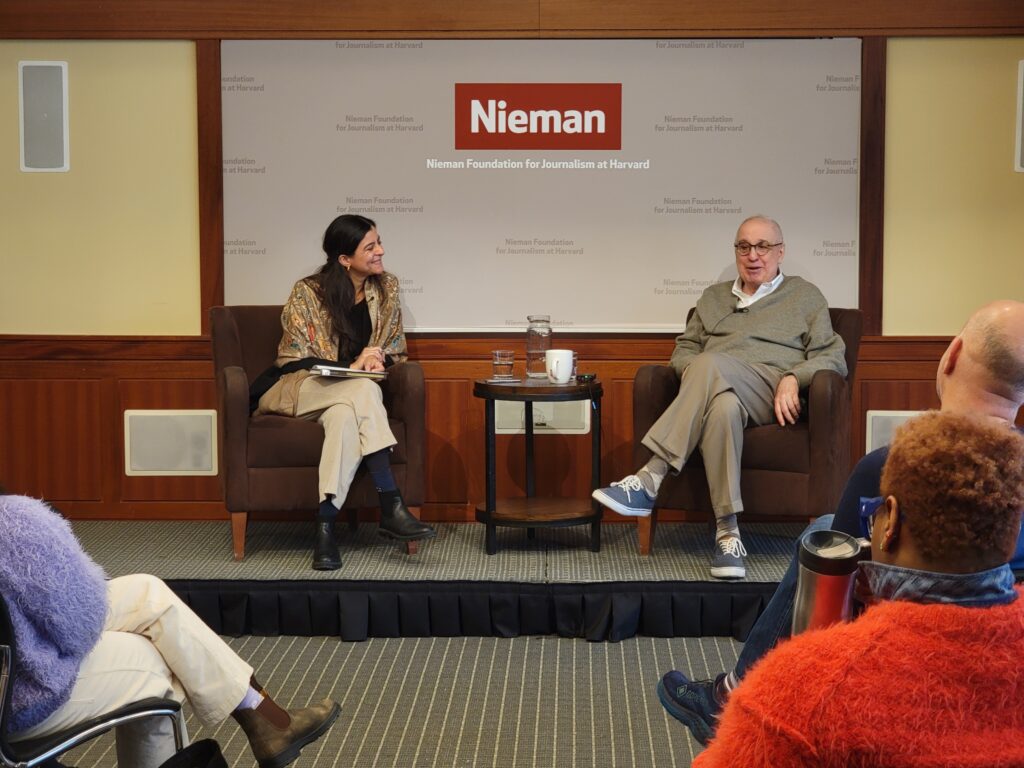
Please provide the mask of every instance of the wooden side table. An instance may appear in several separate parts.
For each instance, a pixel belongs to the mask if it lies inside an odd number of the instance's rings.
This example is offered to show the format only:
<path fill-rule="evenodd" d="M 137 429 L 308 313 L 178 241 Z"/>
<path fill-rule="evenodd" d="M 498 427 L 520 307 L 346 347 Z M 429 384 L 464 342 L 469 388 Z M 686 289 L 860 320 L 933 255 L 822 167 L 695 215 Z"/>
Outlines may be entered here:
<path fill-rule="evenodd" d="M 602 385 L 598 381 L 582 384 L 572 383 L 564 385 L 550 384 L 547 379 L 527 379 L 510 383 L 497 383 L 479 380 L 474 383 L 474 396 L 485 400 L 485 458 L 486 502 L 476 507 L 476 520 L 486 525 L 486 549 L 489 556 L 497 553 L 496 526 L 526 527 L 532 539 L 536 528 L 591 525 L 591 551 L 598 552 L 600 548 L 600 524 L 604 509 L 591 498 L 535 497 L 533 403 L 590 400 L 593 409 L 591 421 L 592 445 L 592 467 L 591 488 L 597 488 L 600 481 L 600 446 Z M 496 499 L 495 404 L 496 400 L 523 401 L 525 410 L 525 451 L 526 497 Z"/>

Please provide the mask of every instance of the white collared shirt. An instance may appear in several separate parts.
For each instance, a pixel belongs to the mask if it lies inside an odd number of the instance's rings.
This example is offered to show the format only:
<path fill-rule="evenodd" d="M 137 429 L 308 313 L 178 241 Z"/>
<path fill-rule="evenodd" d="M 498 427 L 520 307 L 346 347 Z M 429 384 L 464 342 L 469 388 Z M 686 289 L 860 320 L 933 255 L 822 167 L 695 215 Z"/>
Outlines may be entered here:
<path fill-rule="evenodd" d="M 753 295 L 749 295 L 743 292 L 741 278 L 737 277 L 732 288 L 732 294 L 738 298 L 737 309 L 744 309 L 752 305 L 762 298 L 770 294 L 777 289 L 783 280 L 784 276 L 780 269 L 776 277 L 772 280 L 759 286 Z"/>

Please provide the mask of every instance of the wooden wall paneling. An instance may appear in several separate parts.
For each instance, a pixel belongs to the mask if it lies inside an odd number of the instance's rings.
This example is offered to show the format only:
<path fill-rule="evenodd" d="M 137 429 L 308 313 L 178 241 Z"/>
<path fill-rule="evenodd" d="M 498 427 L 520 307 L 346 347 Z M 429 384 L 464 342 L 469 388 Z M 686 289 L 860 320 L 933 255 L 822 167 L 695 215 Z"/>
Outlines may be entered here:
<path fill-rule="evenodd" d="M 51 361 L 65 361 L 88 364 L 116 361 L 167 363 L 178 366 L 183 361 L 203 361 L 212 377 L 212 347 L 209 338 L 186 336 L 141 337 L 137 336 L 82 336 L 0 335 L 0 361 L 6 365 L 19 366 L 35 361 L 40 362 L 40 370 L 52 370 Z"/>
<path fill-rule="evenodd" d="M 483 468 L 475 467 L 479 446 L 471 443 L 478 432 L 467 401 L 471 399 L 471 383 L 465 379 L 431 378 L 426 381 L 426 417 L 427 429 L 425 462 L 426 466 L 425 489 L 426 502 L 465 505 L 469 502 L 467 491 L 472 477 L 482 487 Z"/>
<path fill-rule="evenodd" d="M 109 0 L 103 3 L 84 3 L 79 0 L 6 0 L 0 7 L 0 26 L 8 36 L 68 38 L 83 37 L 236 38 L 328 38 L 387 33 L 407 36 L 411 33 L 536 32 L 540 15 L 536 0 L 488 0 L 485 4 L 471 0 L 448 0 L 444 2 L 352 0 L 342 3 L 315 0 L 138 0 Z"/>
<path fill-rule="evenodd" d="M 220 39 L 196 41 L 198 162 L 200 251 L 200 289 L 201 333 L 207 336 L 210 332 L 209 307 L 224 304 L 222 129 Z"/>
<path fill-rule="evenodd" d="M 922 410 L 939 406 L 935 388 L 935 380 L 938 363 L 949 342 L 949 337 L 892 338 L 867 336 L 862 341 L 858 362 L 857 375 L 852 395 L 851 460 L 855 463 L 865 452 L 866 416 L 868 410 Z"/>
<path fill-rule="evenodd" d="M 151 501 L 219 501 L 222 497 L 219 476 L 129 476 L 124 473 L 125 464 L 123 426 L 124 411 L 131 409 L 175 410 L 180 409 L 216 409 L 216 388 L 212 379 L 129 379 L 118 381 L 118 423 L 123 429 L 118 435 L 118 466 L 121 487 L 120 500 L 124 502 Z"/>
<path fill-rule="evenodd" d="M 633 460 L 633 421 L 632 402 L 634 377 L 626 378 L 611 378 L 604 383 L 605 396 L 602 443 L 602 485 L 606 485 L 636 471 Z"/>
<path fill-rule="evenodd" d="M 79 499 L 91 501 L 104 501 L 104 481 L 108 456 L 104 448 L 104 426 L 111 416 L 104 407 L 104 382 L 96 378 L 61 379 L 0 378 L 0 481 L 9 492 L 31 495 L 54 501 Z"/>
<path fill-rule="evenodd" d="M 859 206 L 860 223 L 859 264 L 859 307 L 864 313 L 863 334 L 868 335 L 882 334 L 884 210 L 886 57 L 887 43 L 886 38 L 866 37 L 862 41 L 860 175 Z"/>
<path fill-rule="evenodd" d="M 418 0 L 392 0 L 386 3 L 363 0 L 332 4 L 316 0 L 113 0 L 87 4 L 78 0 L 6 0 L 0 7 L 0 27 L 9 38 L 150 38 L 181 39 L 224 38 L 326 38 L 369 35 L 412 36 L 528 35 L 581 36 L 768 36 L 1014 34 L 1024 33 L 1024 10 L 1018 0 L 923 0 L 842 2 L 838 0 L 724 0 L 715 4 L 694 0 L 510 0 L 422 2 Z"/>
<path fill-rule="evenodd" d="M 830 2 L 804 2 L 800 0 L 732 0 L 728 2 L 707 3 L 700 0 L 619 0 L 615 3 L 596 0 L 541 0 L 540 28 L 554 32 L 570 31 L 580 33 L 610 32 L 620 36 L 654 33 L 664 36 L 739 37 L 845 35 L 993 34 L 993 28 L 1024 29 L 1024 11 L 1016 0 L 983 0 L 968 4 L 952 0 L 939 0 L 892 3 L 885 0 L 866 0 L 860 3 Z"/>
<path fill-rule="evenodd" d="M 3 376 L 0 380 L 0 480 L 17 492 L 29 492 L 59 501 L 61 510 L 76 517 L 211 519 L 224 517 L 217 478 L 128 478 L 123 475 L 123 410 L 130 407 L 155 408 L 213 407 L 215 399 L 211 362 L 207 359 L 156 359 L 163 353 L 201 357 L 209 354 L 209 341 L 96 339 L 2 339 L 0 345 Z M 483 402 L 472 397 L 472 381 L 490 374 L 489 350 L 523 343 L 517 336 L 461 339 L 412 338 L 409 345 L 425 369 L 427 410 L 427 519 L 473 520 L 473 507 L 483 499 Z M 934 375 L 949 338 L 892 338 L 868 336 L 863 339 L 853 398 L 852 450 L 854 460 L 863 454 L 865 412 L 870 408 L 922 409 L 935 406 Z M 580 352 L 580 369 L 597 373 L 604 386 L 602 452 L 603 483 L 632 472 L 632 383 L 636 370 L 645 363 L 666 363 L 673 346 L 670 334 L 643 339 L 582 337 L 560 334 L 557 343 Z M 558 437 L 538 436 L 538 491 L 584 493 L 589 477 L 589 436 Z M 522 494 L 522 437 L 499 439 L 500 493 Z M 58 359 L 13 359 L 21 352 Z M 40 405 L 51 398 L 59 404 L 48 412 Z"/>

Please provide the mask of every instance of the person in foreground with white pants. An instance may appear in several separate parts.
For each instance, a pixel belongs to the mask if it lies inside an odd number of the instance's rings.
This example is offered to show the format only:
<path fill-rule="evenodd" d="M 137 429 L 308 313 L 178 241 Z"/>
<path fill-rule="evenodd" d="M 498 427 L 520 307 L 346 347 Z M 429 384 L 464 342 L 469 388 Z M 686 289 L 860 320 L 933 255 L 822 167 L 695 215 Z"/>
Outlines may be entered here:
<path fill-rule="evenodd" d="M 253 677 L 253 668 L 238 656 L 157 577 L 140 573 L 107 580 L 101 568 L 87 556 L 66 521 L 41 501 L 26 496 L 0 495 L 0 590 L 10 614 L 18 655 L 12 682 L 11 741 L 42 737 L 149 696 L 189 701 L 202 724 L 213 727 L 231 715 L 239 723 L 261 768 L 281 768 L 297 758 L 302 747 L 323 735 L 338 717 L 341 706 L 327 698 L 307 708 L 286 710 L 279 707 Z M 117 728 L 118 765 L 124 768 L 153 768 L 175 753 L 171 724 L 164 718 L 152 718 Z"/>

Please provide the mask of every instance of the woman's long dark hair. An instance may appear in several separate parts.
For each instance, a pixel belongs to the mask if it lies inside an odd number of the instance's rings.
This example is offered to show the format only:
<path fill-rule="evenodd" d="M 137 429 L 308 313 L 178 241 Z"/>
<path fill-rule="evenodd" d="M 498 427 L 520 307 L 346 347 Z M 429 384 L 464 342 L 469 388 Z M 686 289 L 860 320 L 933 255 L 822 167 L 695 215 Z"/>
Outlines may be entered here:
<path fill-rule="evenodd" d="M 345 269 L 338 261 L 340 255 L 353 256 L 368 232 L 376 227 L 374 220 L 358 215 L 347 214 L 336 217 L 326 229 L 323 240 L 323 249 L 326 255 L 326 262 L 314 276 L 320 297 L 330 316 L 332 331 L 338 340 L 340 359 L 353 360 L 362 350 L 360 340 L 354 338 L 347 322 L 347 316 L 356 302 L 354 287 Z"/>

